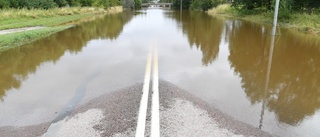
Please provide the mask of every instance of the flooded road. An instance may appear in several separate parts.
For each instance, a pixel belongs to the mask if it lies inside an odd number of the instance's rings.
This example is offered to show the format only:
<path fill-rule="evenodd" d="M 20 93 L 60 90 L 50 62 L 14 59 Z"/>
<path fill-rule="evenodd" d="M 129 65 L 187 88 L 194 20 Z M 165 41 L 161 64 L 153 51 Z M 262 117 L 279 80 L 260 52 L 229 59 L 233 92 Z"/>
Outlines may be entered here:
<path fill-rule="evenodd" d="M 158 50 L 159 70 L 160 79 L 170 82 L 186 90 L 235 119 L 243 122 L 274 135 L 283 136 L 320 136 L 320 116 L 320 39 L 299 35 L 285 29 L 278 30 L 273 44 L 271 37 L 271 26 L 255 24 L 243 21 L 225 18 L 212 17 L 200 12 L 176 12 L 171 10 L 151 8 L 135 13 L 128 12 L 106 16 L 23 46 L 0 53 L 0 126 L 29 126 L 62 119 L 77 106 L 106 93 L 143 82 L 148 51 L 155 46 Z"/>

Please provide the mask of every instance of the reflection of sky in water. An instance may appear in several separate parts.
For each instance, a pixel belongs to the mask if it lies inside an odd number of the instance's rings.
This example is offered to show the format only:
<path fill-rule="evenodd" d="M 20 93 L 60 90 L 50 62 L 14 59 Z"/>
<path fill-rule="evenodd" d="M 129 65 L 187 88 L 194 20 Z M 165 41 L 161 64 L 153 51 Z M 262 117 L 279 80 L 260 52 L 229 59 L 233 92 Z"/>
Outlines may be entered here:
<path fill-rule="evenodd" d="M 148 50 L 153 46 L 157 46 L 159 55 L 159 77 L 173 83 L 187 90 L 193 94 L 205 100 L 220 110 L 236 119 L 257 127 L 259 126 L 260 116 L 262 105 L 261 98 L 257 99 L 249 96 L 251 92 L 245 91 L 251 81 L 245 85 L 246 79 L 242 76 L 249 76 L 249 80 L 253 80 L 257 86 L 252 89 L 264 89 L 266 70 L 266 65 L 269 49 L 262 46 L 269 40 L 260 37 L 253 39 L 237 36 L 237 30 L 241 34 L 248 34 L 248 37 L 268 33 L 268 28 L 239 21 L 215 19 L 199 13 L 194 14 L 184 13 L 181 22 L 179 14 L 159 9 L 150 9 L 144 13 L 133 17 L 124 27 L 116 39 L 92 39 L 86 42 L 85 48 L 76 53 L 66 51 L 56 62 L 42 62 L 37 68 L 36 72 L 29 74 L 18 89 L 7 91 L 0 105 L 0 123 L 11 125 L 25 125 L 38 123 L 52 119 L 56 116 L 55 112 L 60 111 L 74 95 L 76 87 L 98 68 L 102 70 L 88 85 L 83 102 L 98 96 L 104 93 L 128 86 L 143 81 L 145 62 Z M 282 136 L 316 136 L 319 132 L 320 115 L 318 111 L 315 115 L 307 116 L 301 122 L 294 126 L 278 121 L 277 115 L 266 106 L 262 129 L 269 132 Z M 252 54 L 259 51 L 251 57 L 256 58 L 262 62 L 245 62 L 247 56 L 238 57 L 243 54 Z M 273 73 L 280 67 L 273 64 L 271 71 L 271 80 L 275 78 Z M 274 56 L 278 56 L 282 49 L 275 46 Z M 284 46 L 288 52 L 295 49 Z M 250 70 L 254 71 L 255 77 L 251 76 Z M 245 51 L 253 47 L 252 52 Z M 258 45 L 250 47 L 250 43 Z M 279 57 L 274 57 L 275 63 Z M 258 67 L 253 65 L 261 63 Z M 283 38 L 277 41 L 283 42 Z M 285 32 L 283 35 L 289 37 Z M 235 43 L 236 38 L 240 40 Z M 231 59 L 231 52 L 234 52 Z M 257 90 L 256 94 L 261 95 Z"/>

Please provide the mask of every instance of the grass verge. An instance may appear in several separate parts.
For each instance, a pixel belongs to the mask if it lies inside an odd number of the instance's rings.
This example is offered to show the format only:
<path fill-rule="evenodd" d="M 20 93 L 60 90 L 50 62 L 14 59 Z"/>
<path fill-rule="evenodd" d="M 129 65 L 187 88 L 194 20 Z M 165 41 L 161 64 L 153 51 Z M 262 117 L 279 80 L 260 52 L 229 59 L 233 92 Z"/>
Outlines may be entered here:
<path fill-rule="evenodd" d="M 30 10 L 26 9 L 6 9 L 0 10 L 0 30 L 25 27 L 40 26 L 53 26 L 60 25 L 64 23 L 76 20 L 87 17 L 93 16 L 93 15 L 106 13 L 107 11 L 102 8 L 80 7 L 73 7 L 69 8 L 56 8 L 47 10 L 35 9 Z"/>
<path fill-rule="evenodd" d="M 26 31 L 22 32 L 12 33 L 4 35 L 1 35 L 0 40 L 0 51 L 2 51 L 19 46 L 26 43 L 42 38 L 66 29 L 72 27 L 70 26 L 58 26 L 56 27 L 51 27 L 35 30 Z"/>
<path fill-rule="evenodd" d="M 300 32 L 306 33 L 309 34 L 320 35 L 320 15 L 314 14 L 308 15 L 310 14 L 300 13 L 293 13 L 290 18 L 279 15 L 278 24 L 278 25 L 282 27 L 291 28 Z M 255 22 L 260 23 L 268 24 L 272 24 L 273 20 L 273 12 L 265 12 L 261 10 L 245 11 L 240 11 L 233 8 L 232 8 L 230 4 L 222 4 L 224 5 L 219 5 L 218 7 L 210 9 L 208 12 L 209 15 L 219 15 L 237 18 Z"/>
<path fill-rule="evenodd" d="M 70 8 L 58 8 L 46 10 L 36 9 L 29 10 L 25 9 L 8 9 L 0 10 L 0 31 L 3 30 L 10 29 L 27 27 L 44 26 L 45 28 L 20 32 L 6 34 L 0 35 L 0 51 L 2 51 L 22 45 L 27 43 L 41 38 L 46 37 L 52 34 L 66 29 L 92 17 L 98 15 L 117 13 L 122 11 L 122 7 L 114 7 L 107 10 L 102 8 L 84 7 L 74 7 Z"/>

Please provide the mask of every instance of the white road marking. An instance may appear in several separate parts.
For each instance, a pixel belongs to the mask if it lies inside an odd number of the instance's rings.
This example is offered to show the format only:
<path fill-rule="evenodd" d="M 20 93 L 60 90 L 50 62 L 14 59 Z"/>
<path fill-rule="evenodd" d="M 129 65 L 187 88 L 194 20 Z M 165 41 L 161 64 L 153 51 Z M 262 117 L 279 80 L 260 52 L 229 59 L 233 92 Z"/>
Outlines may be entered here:
<path fill-rule="evenodd" d="M 158 84 L 159 86 L 158 77 L 158 56 L 157 49 L 155 49 L 153 61 L 153 77 L 152 92 L 153 90 L 152 99 L 152 110 L 151 117 L 152 115 L 151 124 L 151 137 L 159 137 L 160 135 L 160 131 L 159 108 L 159 91 Z"/>
<path fill-rule="evenodd" d="M 144 137 L 145 130 L 146 116 L 147 112 L 148 96 L 149 90 L 150 78 L 151 68 L 152 54 L 152 50 L 150 50 L 148 54 L 147 62 L 146 66 L 146 70 L 145 75 L 142 93 L 142 97 L 140 103 L 139 113 L 138 116 L 138 120 L 135 137 Z"/>

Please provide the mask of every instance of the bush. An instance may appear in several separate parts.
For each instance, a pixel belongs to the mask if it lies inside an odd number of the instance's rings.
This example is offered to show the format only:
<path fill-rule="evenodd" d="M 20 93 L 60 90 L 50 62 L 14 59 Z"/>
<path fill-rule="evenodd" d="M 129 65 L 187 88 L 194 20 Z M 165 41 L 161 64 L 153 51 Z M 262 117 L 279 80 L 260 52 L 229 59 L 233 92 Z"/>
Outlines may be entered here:
<path fill-rule="evenodd" d="M 31 9 L 36 8 L 47 9 L 56 7 L 58 5 L 52 0 L 10 0 L 8 1 L 4 0 L 0 0 L 0 4 L 0 8 L 4 8 L 8 7 L 13 8 L 26 8 Z M 2 5 L 4 6 L 1 7 L 1 5 Z"/>
<path fill-rule="evenodd" d="M 193 0 L 182 0 L 182 8 L 185 9 L 189 9 L 191 5 L 192 1 Z M 180 9 L 180 0 L 174 0 L 173 3 L 172 7 L 173 5 L 173 8 L 178 9 Z"/>
<path fill-rule="evenodd" d="M 68 5 L 73 7 L 80 6 L 82 5 L 80 3 L 79 0 L 67 0 Z"/>
<path fill-rule="evenodd" d="M 212 7 L 216 7 L 222 4 L 227 3 L 228 0 L 212 0 Z"/>
<path fill-rule="evenodd" d="M 52 0 L 10 0 L 10 7 L 15 8 L 26 8 L 31 9 L 36 8 L 47 9 L 56 7 L 58 5 Z"/>
<path fill-rule="evenodd" d="M 212 0 L 195 0 L 191 3 L 190 8 L 190 9 L 195 10 L 199 10 L 206 11 L 211 8 L 212 8 L 213 4 L 212 6 Z"/>
<path fill-rule="evenodd" d="M 65 0 L 54 0 L 54 1 L 59 7 L 63 7 L 67 5 L 67 1 Z"/>
<path fill-rule="evenodd" d="M 134 9 L 134 1 L 132 0 L 123 0 L 122 3 L 123 7 L 129 9 Z"/>
<path fill-rule="evenodd" d="M 199 10 L 206 11 L 212 8 L 213 7 L 217 7 L 217 6 L 226 2 L 226 0 L 195 0 L 191 3 L 190 8 L 190 9 L 195 10 Z"/>
<path fill-rule="evenodd" d="M 23 8 L 19 6 L 21 5 L 19 0 L 9 0 L 9 7 L 12 8 Z"/>
<path fill-rule="evenodd" d="M 141 0 L 134 0 L 134 5 L 135 9 L 141 9 L 141 2 L 142 4 Z"/>
<path fill-rule="evenodd" d="M 195 0 L 191 3 L 190 8 L 190 9 L 195 10 L 200 10 L 201 8 L 201 0 Z"/>
<path fill-rule="evenodd" d="M 30 9 L 31 8 L 37 8 L 48 9 L 52 8 L 57 7 L 57 4 L 52 0 L 29 0 L 35 2 L 31 4 L 34 4 L 29 6 L 31 7 L 27 7 Z"/>
<path fill-rule="evenodd" d="M 0 0 L 0 9 L 7 8 L 9 8 L 10 4 L 8 1 L 4 0 Z"/>
<path fill-rule="evenodd" d="M 292 10 L 293 0 L 282 0 L 281 2 L 280 0 L 279 7 L 279 11 L 278 16 L 279 20 L 283 21 L 287 20 L 291 18 Z M 273 5 L 275 5 L 275 0 L 273 0 Z M 274 7 L 273 8 L 274 10 Z"/>
<path fill-rule="evenodd" d="M 103 7 L 106 9 L 111 8 L 109 7 L 113 7 L 121 4 L 120 3 L 118 0 L 96 0 L 92 2 L 92 6 Z"/>
<path fill-rule="evenodd" d="M 94 2 L 94 0 L 80 0 L 81 7 L 82 6 L 92 6 Z"/>

